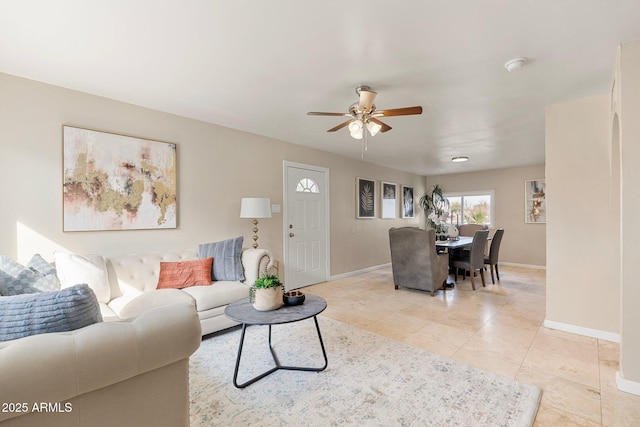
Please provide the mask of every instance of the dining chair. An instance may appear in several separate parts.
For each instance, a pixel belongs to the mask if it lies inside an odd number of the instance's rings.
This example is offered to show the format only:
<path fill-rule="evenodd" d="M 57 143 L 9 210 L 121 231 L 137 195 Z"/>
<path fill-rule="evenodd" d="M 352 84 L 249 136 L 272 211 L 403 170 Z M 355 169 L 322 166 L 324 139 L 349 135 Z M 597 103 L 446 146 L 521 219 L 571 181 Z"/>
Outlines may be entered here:
<path fill-rule="evenodd" d="M 459 236 L 466 236 L 473 237 L 475 232 L 479 230 L 488 230 L 488 226 L 487 225 L 475 224 L 462 224 L 458 226 L 459 234 Z"/>
<path fill-rule="evenodd" d="M 474 274 L 477 269 L 480 273 L 483 287 L 486 286 L 484 275 L 484 254 L 489 231 L 487 230 L 478 230 L 474 234 L 470 250 L 467 255 L 466 253 L 460 256 L 454 256 L 450 261 L 450 266 L 454 268 L 455 274 L 455 279 L 457 282 L 458 269 L 469 270 L 473 290 L 476 290 L 475 285 Z"/>
<path fill-rule="evenodd" d="M 459 236 L 473 237 L 475 232 L 479 230 L 488 230 L 488 226 L 480 224 L 462 224 L 458 226 Z M 469 256 L 469 248 L 459 249 L 454 251 L 454 255 L 459 256 Z"/>
<path fill-rule="evenodd" d="M 492 279 L 492 283 L 495 284 L 494 271 L 495 266 L 495 275 L 497 276 L 497 280 L 500 281 L 499 273 L 498 268 L 498 261 L 500 245 L 504 232 L 503 228 L 498 228 L 495 232 L 492 238 L 489 254 L 484 257 L 484 265 L 490 265 L 491 275 Z"/>

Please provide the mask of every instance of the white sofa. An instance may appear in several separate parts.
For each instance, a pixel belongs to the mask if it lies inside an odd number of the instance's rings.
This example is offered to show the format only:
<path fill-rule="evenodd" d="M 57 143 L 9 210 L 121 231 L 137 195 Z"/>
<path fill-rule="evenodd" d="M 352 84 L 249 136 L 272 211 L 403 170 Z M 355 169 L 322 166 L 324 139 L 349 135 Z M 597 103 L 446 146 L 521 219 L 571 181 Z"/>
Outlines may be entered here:
<path fill-rule="evenodd" d="M 197 249 L 190 250 L 112 257 L 71 255 L 82 261 L 75 264 L 77 274 L 97 280 L 85 280 L 89 286 L 94 285 L 104 322 L 99 322 L 71 332 L 46 333 L 0 342 L 0 405 L 0 427 L 47 426 L 87 426 L 176 427 L 189 425 L 189 358 L 200 346 L 201 336 L 236 325 L 224 315 L 224 309 L 230 303 L 249 295 L 249 289 L 259 275 L 273 266 L 271 252 L 263 249 L 244 249 L 240 256 L 245 278 L 245 282 L 217 281 L 208 286 L 194 286 L 182 289 L 157 289 L 161 261 L 173 262 L 198 259 Z"/>
<path fill-rule="evenodd" d="M 136 427 L 189 427 L 189 358 L 199 347 L 201 340 L 200 322 L 191 304 L 176 303 L 146 311 L 136 318 L 117 322 L 100 322 L 74 331 L 36 335 L 0 343 L 0 405 L 0 427 L 27 427 L 36 426 L 59 427 L 105 427 L 109 426 Z"/>
<path fill-rule="evenodd" d="M 172 262 L 198 259 L 197 249 L 146 254 L 105 257 L 110 290 L 109 296 L 101 298 L 104 292 L 98 294 L 104 321 L 108 321 L 132 318 L 152 308 L 175 302 L 183 301 L 194 305 L 201 323 L 203 336 L 238 324 L 225 317 L 224 311 L 228 304 L 248 296 L 250 285 L 254 283 L 258 276 L 272 267 L 273 259 L 271 252 L 265 249 L 250 249 L 242 249 L 241 257 L 245 278 L 245 282 L 217 281 L 209 286 L 196 286 L 180 289 L 156 289 L 158 281 L 161 261 Z"/>

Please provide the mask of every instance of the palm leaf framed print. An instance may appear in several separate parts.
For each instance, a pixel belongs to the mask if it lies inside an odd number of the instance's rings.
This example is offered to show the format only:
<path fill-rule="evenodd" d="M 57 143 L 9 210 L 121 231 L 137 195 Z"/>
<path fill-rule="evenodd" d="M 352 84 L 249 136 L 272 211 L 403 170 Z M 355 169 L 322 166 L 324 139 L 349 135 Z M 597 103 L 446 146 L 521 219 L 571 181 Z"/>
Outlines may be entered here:
<path fill-rule="evenodd" d="M 356 210 L 358 219 L 366 219 L 375 218 L 375 208 L 376 202 L 375 185 L 375 181 L 363 178 L 357 178 L 357 183 L 356 187 L 357 195 L 356 199 L 357 203 Z"/>

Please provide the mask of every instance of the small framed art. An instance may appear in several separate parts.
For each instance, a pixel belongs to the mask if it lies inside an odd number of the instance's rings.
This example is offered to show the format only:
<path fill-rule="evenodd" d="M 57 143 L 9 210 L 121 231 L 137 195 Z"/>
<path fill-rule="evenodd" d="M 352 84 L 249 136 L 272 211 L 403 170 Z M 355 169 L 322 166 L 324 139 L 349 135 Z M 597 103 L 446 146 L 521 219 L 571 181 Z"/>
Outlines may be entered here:
<path fill-rule="evenodd" d="M 381 182 L 381 188 L 382 210 L 381 217 L 385 219 L 397 218 L 397 184 L 388 182 Z"/>
<path fill-rule="evenodd" d="M 375 218 L 375 206 L 376 202 L 375 193 L 375 181 L 363 178 L 357 178 L 356 192 L 357 191 L 356 197 L 357 203 L 356 209 L 357 213 L 357 218 L 362 219 L 368 219 Z"/>
<path fill-rule="evenodd" d="M 414 200 L 414 191 L 413 187 L 402 185 L 402 218 L 414 218 L 415 213 L 414 212 L 415 205 Z"/>
<path fill-rule="evenodd" d="M 534 180 L 525 180 L 525 223 L 546 223 L 546 186 L 545 179 L 538 179 Z"/>

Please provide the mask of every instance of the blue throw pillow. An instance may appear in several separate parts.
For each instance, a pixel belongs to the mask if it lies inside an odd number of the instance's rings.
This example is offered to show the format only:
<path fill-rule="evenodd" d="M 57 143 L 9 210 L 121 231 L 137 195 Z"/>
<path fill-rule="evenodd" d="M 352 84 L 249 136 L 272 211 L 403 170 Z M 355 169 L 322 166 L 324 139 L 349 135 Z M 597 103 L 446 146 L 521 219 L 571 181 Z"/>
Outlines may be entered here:
<path fill-rule="evenodd" d="M 0 297 L 0 341 L 7 341 L 38 334 L 72 331 L 102 321 L 99 304 L 93 291 L 85 284 L 79 284 L 62 290 L 11 296 Z"/>
<path fill-rule="evenodd" d="M 55 268 L 41 257 L 39 254 L 35 254 L 29 262 L 27 267 L 6 256 L 0 256 L 0 295 L 7 296 L 54 290 L 59 290 L 61 286 L 56 274 Z"/>
<path fill-rule="evenodd" d="M 241 258 L 243 239 L 242 235 L 239 237 L 218 242 L 208 243 L 199 245 L 199 258 L 204 258 L 213 257 L 212 276 L 212 281 L 244 281 L 245 279 Z"/>

